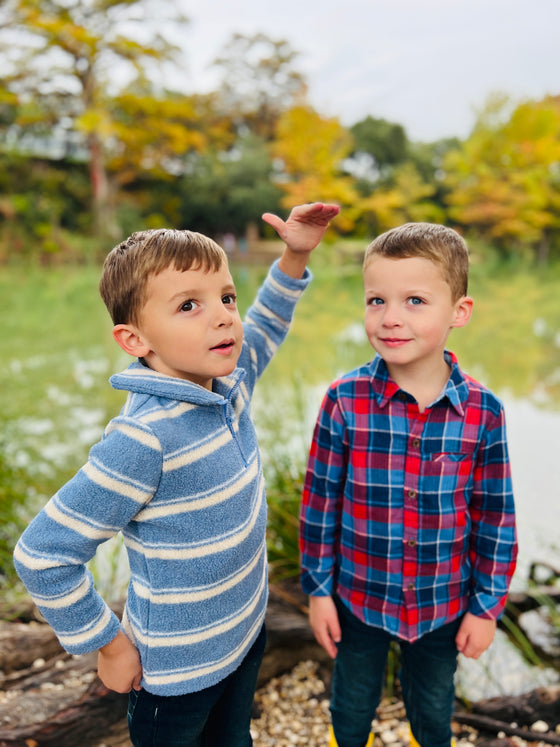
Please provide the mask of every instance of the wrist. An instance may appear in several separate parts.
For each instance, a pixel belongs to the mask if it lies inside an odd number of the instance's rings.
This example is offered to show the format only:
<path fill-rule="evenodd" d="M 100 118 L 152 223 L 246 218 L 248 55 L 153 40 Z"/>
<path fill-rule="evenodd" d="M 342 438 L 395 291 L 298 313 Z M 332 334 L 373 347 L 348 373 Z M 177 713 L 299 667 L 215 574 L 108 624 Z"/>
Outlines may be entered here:
<path fill-rule="evenodd" d="M 297 251 L 292 249 L 287 245 L 286 245 L 278 264 L 279 269 L 285 274 L 297 279 L 302 278 L 305 273 L 311 252 L 312 251 Z"/>
<path fill-rule="evenodd" d="M 110 641 L 99 649 L 99 652 L 106 656 L 118 656 L 120 652 L 121 652 L 130 646 L 130 642 L 126 635 L 120 629 L 116 636 Z"/>

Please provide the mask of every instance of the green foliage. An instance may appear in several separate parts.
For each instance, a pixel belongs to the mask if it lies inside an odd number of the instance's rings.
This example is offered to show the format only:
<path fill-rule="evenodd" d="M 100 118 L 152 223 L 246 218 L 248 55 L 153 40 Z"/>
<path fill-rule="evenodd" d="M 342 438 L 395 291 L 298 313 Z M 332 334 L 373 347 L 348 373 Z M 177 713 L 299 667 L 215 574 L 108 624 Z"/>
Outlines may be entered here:
<path fill-rule="evenodd" d="M 22 470 L 10 463 L 5 454 L 5 444 L 0 441 L 0 590 L 4 590 L 15 582 L 17 578 L 13 564 L 12 556 L 15 543 L 26 525 L 26 514 L 24 508 L 30 492 L 27 477 Z"/>
<path fill-rule="evenodd" d="M 188 168 L 184 176 L 171 187 L 178 199 L 178 220 L 180 225 L 213 235 L 230 231 L 242 237 L 249 223 L 260 224 L 262 212 L 278 212 L 281 192 L 273 180 L 273 168 L 266 145 L 260 137 L 250 134 L 238 140 L 229 152 L 208 152 L 202 155 L 191 155 L 188 160 Z"/>
<path fill-rule="evenodd" d="M 286 457 L 279 460 L 274 460 L 268 467 L 266 476 L 268 511 L 268 534 L 267 539 L 270 575 L 272 582 L 299 575 L 299 508 L 303 484 L 303 469 L 294 468 L 293 464 Z"/>
<path fill-rule="evenodd" d="M 448 153 L 444 162 L 448 192 L 445 199 L 448 206 L 449 217 L 464 229 L 491 243 L 502 251 L 504 256 L 524 251 L 528 247 L 541 264 L 547 263 L 550 254 L 560 251 L 560 172 L 558 166 L 560 159 L 560 98 L 549 97 L 540 102 L 526 102 L 513 108 L 507 99 L 491 99 L 482 113 L 471 135 L 461 147 Z"/>
<path fill-rule="evenodd" d="M 369 115 L 349 128 L 315 110 L 308 104 L 305 79 L 296 66 L 298 54 L 288 42 L 257 33 L 251 36 L 233 35 L 214 64 L 223 73 L 218 88 L 207 94 L 186 95 L 167 86 L 173 66 L 182 64 L 163 23 L 185 30 L 188 22 L 171 0 L 156 4 L 143 0 L 67 0 L 10 0 L 0 5 L 0 260 L 27 254 L 43 260 L 74 258 L 79 251 L 69 233 L 107 237 L 114 242 L 140 227 L 170 226 L 194 228 L 216 236 L 229 231 L 242 236 L 264 213 L 315 200 L 334 201 L 342 207 L 329 235 L 370 237 L 405 221 L 431 221 L 457 225 L 462 232 L 489 243 L 504 257 L 527 255 L 543 265 L 560 254 L 560 98 L 554 97 L 515 104 L 504 97 L 493 97 L 481 111 L 474 130 L 466 140 L 448 139 L 433 143 L 411 143 L 402 125 Z"/>
<path fill-rule="evenodd" d="M 408 155 L 409 142 L 403 126 L 386 120 L 369 116 L 349 128 L 355 143 L 354 152 L 368 154 L 379 171 L 383 172 L 388 166 L 394 166 L 405 161 Z"/>
<path fill-rule="evenodd" d="M 88 177 L 85 166 L 68 160 L 56 162 L 3 151 L 0 155 L 0 257 L 11 259 L 17 256 L 43 257 L 58 254 L 67 259 L 75 256 L 74 243 L 68 234 L 80 231 L 88 232 L 90 226 Z"/>

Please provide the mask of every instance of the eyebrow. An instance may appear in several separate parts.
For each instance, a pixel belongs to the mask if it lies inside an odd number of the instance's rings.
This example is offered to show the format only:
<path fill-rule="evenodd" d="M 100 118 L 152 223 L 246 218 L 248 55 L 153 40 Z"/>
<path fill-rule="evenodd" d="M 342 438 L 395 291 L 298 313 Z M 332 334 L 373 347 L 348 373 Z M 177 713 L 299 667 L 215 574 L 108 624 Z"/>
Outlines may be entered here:
<path fill-rule="evenodd" d="M 201 292 L 201 288 L 196 288 L 192 289 L 189 288 L 179 291 L 169 298 L 169 301 L 173 301 L 177 300 L 181 298 L 190 297 L 197 297 Z M 220 292 L 221 294 L 233 292 L 236 293 L 236 288 L 234 283 L 228 283 L 221 288 Z"/>

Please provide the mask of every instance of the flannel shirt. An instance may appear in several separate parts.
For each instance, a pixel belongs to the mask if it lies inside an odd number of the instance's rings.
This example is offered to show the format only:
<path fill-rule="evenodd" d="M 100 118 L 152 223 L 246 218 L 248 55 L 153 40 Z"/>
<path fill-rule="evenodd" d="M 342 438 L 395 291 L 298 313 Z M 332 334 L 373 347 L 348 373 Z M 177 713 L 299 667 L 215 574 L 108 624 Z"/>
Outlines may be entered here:
<path fill-rule="evenodd" d="M 421 413 L 413 397 L 399 388 L 389 375 L 384 360 L 379 357 L 335 381 L 325 395 L 315 427 L 302 499 L 300 541 L 303 590 L 310 595 L 326 596 L 336 593 L 356 617 L 409 643 L 468 612 L 484 618 L 497 619 L 503 611 L 516 560 L 517 545 L 513 499 L 503 405 L 487 388 L 460 371 L 455 355 L 446 351 L 444 356 L 451 368 L 450 378 L 438 399 Z"/>

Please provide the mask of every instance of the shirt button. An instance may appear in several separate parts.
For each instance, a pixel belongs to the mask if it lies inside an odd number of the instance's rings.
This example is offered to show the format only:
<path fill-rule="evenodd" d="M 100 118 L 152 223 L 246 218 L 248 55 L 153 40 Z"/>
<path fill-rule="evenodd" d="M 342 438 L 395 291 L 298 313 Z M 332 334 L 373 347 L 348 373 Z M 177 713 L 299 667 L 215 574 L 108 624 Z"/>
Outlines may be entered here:
<path fill-rule="evenodd" d="M 414 582 L 413 584 L 412 582 L 407 585 L 407 590 L 411 591 L 414 590 Z"/>
<path fill-rule="evenodd" d="M 411 489 L 407 491 L 408 498 L 415 499 L 417 495 L 417 492 L 413 489 Z"/>
<path fill-rule="evenodd" d="M 413 547 L 416 546 L 416 540 L 412 538 L 410 538 L 407 543 L 409 547 Z"/>
<path fill-rule="evenodd" d="M 414 448 L 418 448 L 420 445 L 420 439 L 416 438 L 412 440 L 412 445 Z"/>
<path fill-rule="evenodd" d="M 407 396 L 405 392 L 401 391 L 397 394 L 399 400 L 404 402 L 405 401 L 407 400 Z"/>

